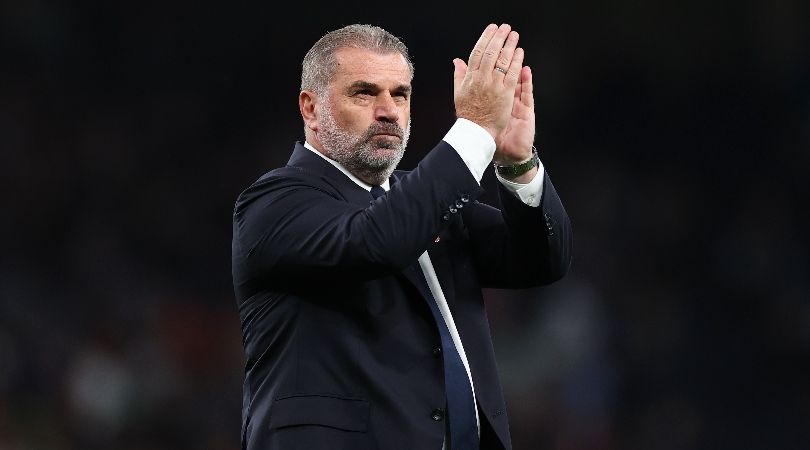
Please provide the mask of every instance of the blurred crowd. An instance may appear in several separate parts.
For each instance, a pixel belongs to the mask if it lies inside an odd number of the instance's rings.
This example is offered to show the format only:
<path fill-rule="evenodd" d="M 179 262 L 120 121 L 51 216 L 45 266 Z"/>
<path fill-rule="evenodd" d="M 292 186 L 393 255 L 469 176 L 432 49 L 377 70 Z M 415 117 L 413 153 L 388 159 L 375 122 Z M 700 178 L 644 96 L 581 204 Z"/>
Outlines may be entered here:
<path fill-rule="evenodd" d="M 628 0 L 539 5 L 519 17 L 436 9 L 435 15 L 366 13 L 275 20 L 273 7 L 87 3 L 81 6 L 38 0 L 0 3 L 0 198 L 4 219 L 0 220 L 0 450 L 47 449 L 239 449 L 243 357 L 239 321 L 230 280 L 231 213 L 236 195 L 262 173 L 284 163 L 303 129 L 296 105 L 302 55 L 323 32 L 353 22 L 376 23 L 404 39 L 416 62 L 412 140 L 401 167 L 411 169 L 452 123 L 451 59 L 466 53 L 488 21 L 510 21 L 519 32 L 535 75 L 540 155 L 573 221 L 575 257 L 566 279 L 541 289 L 485 292 L 516 450 L 805 449 L 810 441 L 810 244 L 807 234 L 810 151 L 810 6 L 798 0 L 737 2 L 733 5 L 693 1 L 640 4 Z M 490 171 L 482 183 L 492 193 L 495 181 Z"/>

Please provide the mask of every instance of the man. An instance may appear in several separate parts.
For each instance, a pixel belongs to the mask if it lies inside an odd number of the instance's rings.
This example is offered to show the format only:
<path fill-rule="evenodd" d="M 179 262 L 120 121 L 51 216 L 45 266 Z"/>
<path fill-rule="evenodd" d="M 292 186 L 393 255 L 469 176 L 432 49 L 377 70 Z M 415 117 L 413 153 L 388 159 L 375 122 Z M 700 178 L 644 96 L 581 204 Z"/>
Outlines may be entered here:
<path fill-rule="evenodd" d="M 354 24 L 324 35 L 304 57 L 299 107 L 305 126 L 306 143 L 297 143 L 287 166 L 268 172 L 240 195 L 235 205 L 233 236 L 233 277 L 247 357 L 243 404 L 243 449 L 510 449 L 511 445 L 481 288 L 523 288 L 550 283 L 564 276 L 570 263 L 570 223 L 556 192 L 533 149 L 534 119 L 531 69 L 522 65 L 524 54 L 510 25 L 490 25 L 483 31 L 467 62 L 455 58 L 454 93 L 457 122 L 412 172 L 393 172 L 404 152 L 410 130 L 410 101 L 413 70 L 406 47 L 395 37 L 378 27 Z M 477 202 L 481 177 L 491 162 L 497 165 L 502 211 Z"/>

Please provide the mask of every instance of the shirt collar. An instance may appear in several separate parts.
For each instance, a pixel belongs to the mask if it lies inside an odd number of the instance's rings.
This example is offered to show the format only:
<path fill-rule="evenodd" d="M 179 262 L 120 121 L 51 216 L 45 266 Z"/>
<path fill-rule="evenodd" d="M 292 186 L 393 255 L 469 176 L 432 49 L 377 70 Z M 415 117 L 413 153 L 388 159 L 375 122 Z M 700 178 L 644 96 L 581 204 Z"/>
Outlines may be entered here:
<path fill-rule="evenodd" d="M 359 186 L 367 191 L 371 192 L 371 185 L 359 179 L 338 162 L 332 159 L 327 157 L 319 151 L 313 147 L 310 143 L 305 141 L 303 146 L 327 161 L 343 173 Z M 390 188 L 390 184 L 387 178 L 380 186 L 387 192 Z"/>

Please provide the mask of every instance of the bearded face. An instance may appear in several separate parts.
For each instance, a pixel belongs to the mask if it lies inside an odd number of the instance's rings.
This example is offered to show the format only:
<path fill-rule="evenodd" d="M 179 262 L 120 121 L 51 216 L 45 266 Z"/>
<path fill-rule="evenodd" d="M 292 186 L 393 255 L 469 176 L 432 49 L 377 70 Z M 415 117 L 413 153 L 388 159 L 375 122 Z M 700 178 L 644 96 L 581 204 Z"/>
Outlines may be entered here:
<path fill-rule="evenodd" d="M 335 119 L 329 100 L 325 99 L 321 112 L 319 138 L 326 151 L 328 156 L 339 163 L 359 178 L 373 185 L 379 185 L 390 176 L 402 158 L 409 138 L 410 130 L 410 118 L 404 130 L 396 123 L 380 121 L 372 122 L 363 134 L 356 134 L 341 127 Z"/>

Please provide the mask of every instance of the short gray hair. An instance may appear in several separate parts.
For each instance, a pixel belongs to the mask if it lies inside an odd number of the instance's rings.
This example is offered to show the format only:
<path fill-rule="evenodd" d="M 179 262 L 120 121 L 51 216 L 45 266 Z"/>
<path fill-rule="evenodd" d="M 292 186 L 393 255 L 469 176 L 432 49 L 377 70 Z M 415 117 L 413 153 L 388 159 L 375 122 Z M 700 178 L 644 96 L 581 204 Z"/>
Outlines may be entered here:
<path fill-rule="evenodd" d="M 342 48 L 356 48 L 375 51 L 382 54 L 398 52 L 405 58 L 412 78 L 414 73 L 414 67 L 404 43 L 397 37 L 377 26 L 362 24 L 353 24 L 330 32 L 321 37 L 311 48 L 304 57 L 302 65 L 301 90 L 308 90 L 320 95 L 324 94 L 329 83 L 337 68 L 336 52 Z"/>

